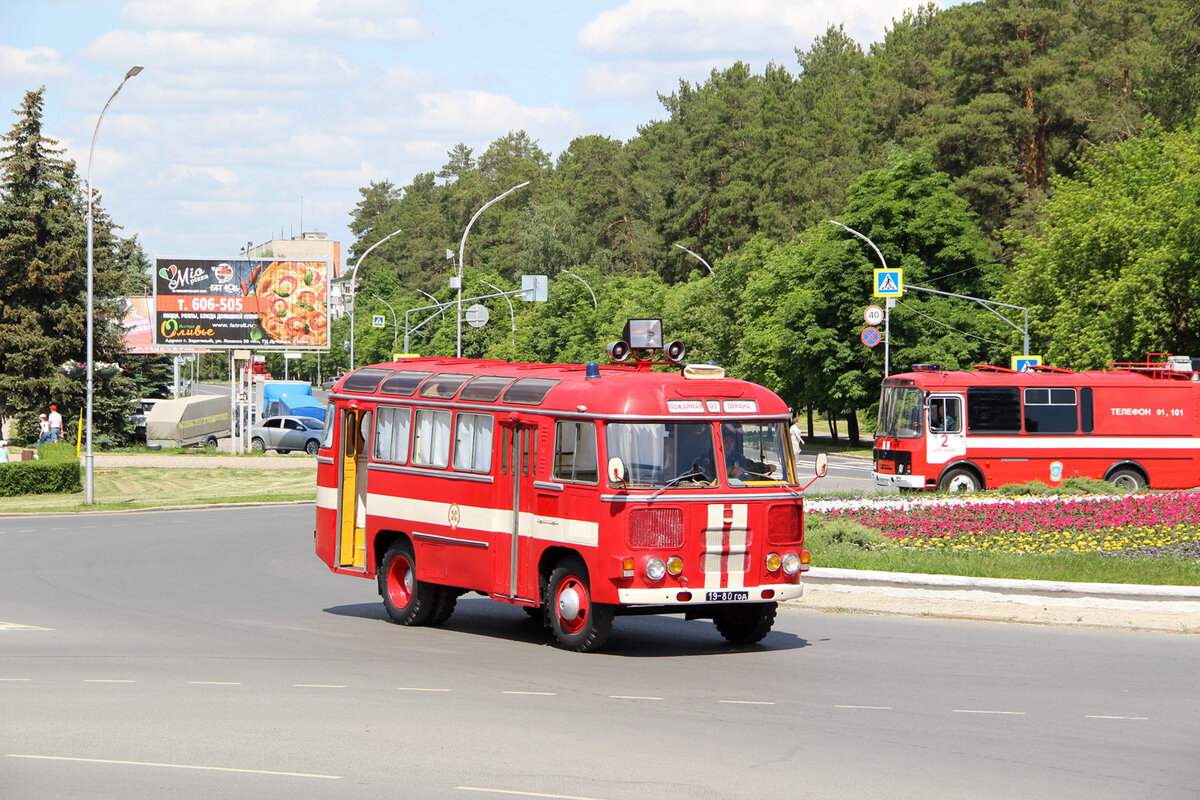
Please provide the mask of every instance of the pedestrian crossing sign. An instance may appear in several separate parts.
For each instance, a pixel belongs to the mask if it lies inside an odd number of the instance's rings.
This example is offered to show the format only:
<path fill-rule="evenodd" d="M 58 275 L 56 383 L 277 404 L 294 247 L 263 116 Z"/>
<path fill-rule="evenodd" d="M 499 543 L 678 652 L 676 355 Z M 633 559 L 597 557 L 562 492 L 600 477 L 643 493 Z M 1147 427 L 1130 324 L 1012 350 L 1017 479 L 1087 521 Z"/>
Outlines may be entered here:
<path fill-rule="evenodd" d="M 1042 357 L 1039 355 L 1029 355 L 1015 356 L 1011 356 L 1011 367 L 1014 371 L 1021 372 L 1031 372 L 1036 367 L 1042 365 Z"/>
<path fill-rule="evenodd" d="M 874 269 L 874 288 L 873 297 L 901 297 L 903 293 L 903 284 L 902 269 Z"/>
<path fill-rule="evenodd" d="M 372 326 L 376 328 L 381 328 L 385 327 L 385 317 L 382 315 L 373 315 Z"/>

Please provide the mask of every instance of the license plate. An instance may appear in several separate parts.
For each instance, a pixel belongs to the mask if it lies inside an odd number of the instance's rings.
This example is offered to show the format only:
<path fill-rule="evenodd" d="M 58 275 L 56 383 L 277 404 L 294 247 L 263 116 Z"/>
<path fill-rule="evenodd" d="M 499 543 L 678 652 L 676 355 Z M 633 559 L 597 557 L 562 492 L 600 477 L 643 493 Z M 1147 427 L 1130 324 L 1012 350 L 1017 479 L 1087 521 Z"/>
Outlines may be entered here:
<path fill-rule="evenodd" d="M 891 461 L 878 461 L 876 471 L 885 474 L 895 474 L 895 463 Z"/>
<path fill-rule="evenodd" d="M 748 591 L 710 591 L 706 593 L 706 602 L 717 602 L 740 601 L 748 600 Z"/>

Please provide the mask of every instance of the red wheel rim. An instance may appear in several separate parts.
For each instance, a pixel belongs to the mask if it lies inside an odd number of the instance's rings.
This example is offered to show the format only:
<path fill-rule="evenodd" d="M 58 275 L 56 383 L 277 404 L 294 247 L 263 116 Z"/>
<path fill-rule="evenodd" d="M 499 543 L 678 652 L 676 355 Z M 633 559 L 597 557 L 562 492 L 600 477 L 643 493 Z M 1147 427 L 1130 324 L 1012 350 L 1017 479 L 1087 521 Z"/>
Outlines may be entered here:
<path fill-rule="evenodd" d="M 390 562 L 387 575 L 387 589 L 389 597 L 393 605 L 399 608 L 405 607 L 411 602 L 413 591 L 413 575 L 411 565 L 406 556 L 400 554 Z"/>
<path fill-rule="evenodd" d="M 571 634 L 580 632 L 587 624 L 590 611 L 590 600 L 587 588 L 580 579 L 572 575 L 565 578 L 559 585 L 555 599 L 555 611 L 559 624 L 564 631 Z M 577 603 L 578 607 L 573 616 L 569 614 L 564 615 L 564 602 L 568 609 L 573 609 Z"/>

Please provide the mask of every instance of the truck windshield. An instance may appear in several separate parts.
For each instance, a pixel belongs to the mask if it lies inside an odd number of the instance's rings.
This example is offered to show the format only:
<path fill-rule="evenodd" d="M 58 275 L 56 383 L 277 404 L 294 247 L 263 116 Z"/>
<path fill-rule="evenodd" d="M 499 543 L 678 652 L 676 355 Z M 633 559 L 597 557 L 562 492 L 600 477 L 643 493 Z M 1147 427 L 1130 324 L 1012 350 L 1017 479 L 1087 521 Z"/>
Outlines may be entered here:
<path fill-rule="evenodd" d="M 759 481 L 788 482 L 790 477 L 785 439 L 784 422 L 726 422 L 721 424 L 722 443 L 727 478 L 731 484 Z"/>
<path fill-rule="evenodd" d="M 885 385 L 882 391 L 876 436 L 891 438 L 920 438 L 923 434 L 923 393 L 920 388 L 913 386 L 893 386 Z"/>
<path fill-rule="evenodd" d="M 661 487 L 673 485 L 692 487 L 714 485 L 716 479 L 713 431 L 710 423 L 669 423 L 646 422 L 642 423 L 611 423 L 606 426 L 607 457 L 619 457 L 625 465 L 625 485 L 634 486 Z"/>

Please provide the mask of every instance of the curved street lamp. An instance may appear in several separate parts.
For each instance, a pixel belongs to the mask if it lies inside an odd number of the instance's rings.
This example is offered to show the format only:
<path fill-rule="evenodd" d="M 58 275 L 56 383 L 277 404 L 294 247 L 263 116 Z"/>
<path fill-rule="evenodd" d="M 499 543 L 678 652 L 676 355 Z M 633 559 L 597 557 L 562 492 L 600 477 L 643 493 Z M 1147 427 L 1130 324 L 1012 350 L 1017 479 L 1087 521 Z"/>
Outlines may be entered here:
<path fill-rule="evenodd" d="M 394 331 L 392 352 L 395 353 L 396 341 L 398 331 L 397 318 L 394 309 L 391 304 L 376 294 L 372 294 L 373 297 L 381 302 L 390 309 L 393 319 L 393 331 Z"/>
<path fill-rule="evenodd" d="M 465 244 L 470 228 L 483 211 L 519 188 L 529 185 L 530 181 L 526 181 L 509 189 L 486 203 L 478 209 L 467 224 L 460 242 L 458 271 L 457 272 L 457 302 L 456 321 L 457 325 L 456 348 L 456 357 L 461 357 L 462 309 L 462 280 L 464 264 L 464 256 Z"/>
<path fill-rule="evenodd" d="M 144 70 L 140 64 L 131 67 L 105 104 L 97 120 L 92 139 L 89 154 L 87 180 L 87 198 L 86 295 L 86 436 L 85 475 L 85 504 L 94 504 L 94 462 L 92 433 L 94 388 L 93 381 L 94 358 L 94 285 L 93 248 L 93 207 L 92 170 L 96 143 L 101 122 L 110 104 L 129 79 Z"/>
<path fill-rule="evenodd" d="M 703 258 L 701 256 L 680 244 L 677 243 L 673 246 L 682 250 L 700 261 L 708 270 L 714 281 L 714 287 L 719 288 L 715 272 L 711 265 Z"/>
<path fill-rule="evenodd" d="M 510 308 L 511 326 L 512 334 L 511 345 L 515 348 L 515 333 L 516 329 L 515 322 L 515 312 L 511 300 L 505 292 L 498 287 L 485 280 L 480 279 L 481 283 L 491 288 L 506 300 Z"/>
<path fill-rule="evenodd" d="M 570 276 L 581 282 L 588 290 L 592 297 L 594 308 L 598 310 L 598 306 L 595 294 L 591 287 L 584 279 L 564 268 L 562 268 L 559 272 Z"/>
<path fill-rule="evenodd" d="M 361 255 L 353 269 L 353 274 L 350 287 L 351 311 L 350 354 L 350 370 L 354 370 L 355 352 L 355 338 L 354 331 L 356 290 L 359 268 L 367 255 L 377 247 L 392 237 L 400 233 L 402 229 L 397 229 L 372 245 Z"/>
<path fill-rule="evenodd" d="M 885 305 L 885 326 L 884 343 L 885 347 L 884 372 L 883 377 L 888 377 L 889 373 L 890 351 L 890 317 L 891 299 Z M 869 244 L 876 254 L 881 263 L 883 269 L 887 270 L 887 263 L 882 253 L 872 240 L 863 234 L 831 218 L 829 222 L 851 233 Z"/>

